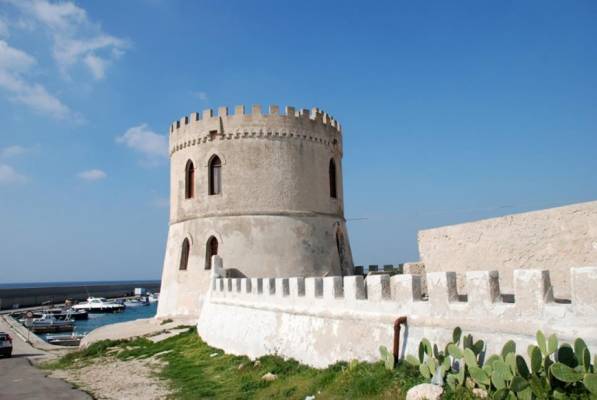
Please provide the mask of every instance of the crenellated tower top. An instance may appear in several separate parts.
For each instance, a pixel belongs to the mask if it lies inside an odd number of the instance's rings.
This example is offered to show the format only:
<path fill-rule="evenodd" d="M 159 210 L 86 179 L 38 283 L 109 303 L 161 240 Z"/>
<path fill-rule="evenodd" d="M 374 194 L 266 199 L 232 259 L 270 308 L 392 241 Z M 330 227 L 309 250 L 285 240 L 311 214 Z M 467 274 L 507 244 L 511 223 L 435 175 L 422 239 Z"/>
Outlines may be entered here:
<path fill-rule="evenodd" d="M 210 282 L 211 255 L 219 255 L 228 269 L 238 268 L 237 273 L 249 277 L 266 277 L 315 276 L 353 274 L 353 264 L 344 212 L 344 197 L 342 173 L 342 129 L 337 120 L 320 109 L 298 109 L 273 105 L 263 109 L 258 105 L 247 107 L 240 105 L 231 109 L 224 107 L 191 113 L 169 125 L 170 178 L 170 227 L 162 284 L 164 299 L 160 304 L 159 315 L 199 314 L 200 298 L 206 294 Z"/>
<path fill-rule="evenodd" d="M 234 114 L 230 113 L 228 107 L 219 107 L 216 115 L 213 109 L 206 109 L 202 113 L 194 112 L 172 123 L 169 128 L 170 138 L 170 154 L 189 145 L 189 140 L 204 142 L 219 139 L 228 139 L 246 137 L 277 137 L 300 138 L 321 143 L 337 145 L 341 142 L 341 126 L 339 122 L 327 113 L 317 108 L 307 109 L 296 109 L 290 106 L 286 106 L 283 113 L 277 105 L 270 105 L 267 114 L 263 112 L 260 105 L 253 105 L 248 113 L 243 105 L 234 107 Z"/>

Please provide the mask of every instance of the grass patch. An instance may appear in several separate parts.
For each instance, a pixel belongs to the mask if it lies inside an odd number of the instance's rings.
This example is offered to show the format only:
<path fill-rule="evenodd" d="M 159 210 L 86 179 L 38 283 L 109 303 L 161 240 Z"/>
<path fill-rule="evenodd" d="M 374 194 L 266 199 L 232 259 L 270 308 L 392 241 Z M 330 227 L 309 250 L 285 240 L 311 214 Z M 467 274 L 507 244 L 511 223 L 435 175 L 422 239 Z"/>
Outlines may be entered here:
<path fill-rule="evenodd" d="M 163 369 L 155 373 L 170 383 L 177 399 L 303 399 L 310 395 L 315 395 L 317 399 L 404 399 L 407 389 L 423 381 L 417 370 L 403 363 L 392 371 L 385 370 L 383 363 L 340 362 L 322 370 L 308 367 L 293 360 L 286 360 L 276 356 L 264 356 L 254 362 L 245 357 L 229 355 L 204 343 L 192 327 L 185 332 L 157 343 L 144 338 L 127 341 L 104 341 L 93 344 L 85 350 L 69 354 L 56 361 L 46 364 L 45 368 L 59 369 L 72 368 L 110 354 L 122 360 L 145 358 L 155 356 L 167 362 Z M 269 382 L 260 380 L 265 373 L 275 373 L 279 379 Z"/>

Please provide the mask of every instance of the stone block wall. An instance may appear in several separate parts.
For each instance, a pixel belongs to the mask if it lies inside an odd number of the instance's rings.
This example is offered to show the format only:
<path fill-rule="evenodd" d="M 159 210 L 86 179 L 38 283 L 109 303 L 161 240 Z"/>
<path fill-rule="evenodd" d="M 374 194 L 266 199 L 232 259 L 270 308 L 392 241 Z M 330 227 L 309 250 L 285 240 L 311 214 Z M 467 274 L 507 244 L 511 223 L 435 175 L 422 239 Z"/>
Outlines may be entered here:
<path fill-rule="evenodd" d="M 557 298 L 570 299 L 569 282 L 570 268 L 585 265 L 597 265 L 597 201 L 506 216 L 468 223 L 419 231 L 418 235 L 419 253 L 427 271 L 431 272 L 446 271 L 454 271 L 462 276 L 466 272 L 481 268 L 499 270 L 503 291 L 511 293 L 513 288 L 513 269 L 518 268 L 537 268 L 549 270 Z"/>

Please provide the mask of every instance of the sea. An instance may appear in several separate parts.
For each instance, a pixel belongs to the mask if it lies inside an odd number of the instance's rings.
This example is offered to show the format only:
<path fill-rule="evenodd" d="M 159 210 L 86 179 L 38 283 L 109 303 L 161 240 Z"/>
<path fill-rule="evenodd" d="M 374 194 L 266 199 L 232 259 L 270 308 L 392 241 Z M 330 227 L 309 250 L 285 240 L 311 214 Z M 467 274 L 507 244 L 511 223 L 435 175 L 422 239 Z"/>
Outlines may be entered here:
<path fill-rule="evenodd" d="M 94 314 L 90 313 L 88 320 L 79 320 L 75 321 L 75 328 L 74 333 L 86 335 L 93 330 L 102 326 L 110 324 L 146 318 L 150 318 L 156 315 L 158 303 L 151 303 L 148 305 L 132 307 L 127 307 L 123 312 L 117 313 L 110 313 Z M 38 334 L 42 339 L 46 339 L 46 334 Z M 62 334 L 49 334 L 53 336 Z"/>
<path fill-rule="evenodd" d="M 159 283 L 159 280 L 132 280 L 126 281 L 69 281 L 47 282 L 34 282 L 12 283 L 0 283 L 0 289 L 27 288 L 61 287 L 78 286 L 108 285 L 133 283 L 140 287 L 144 287 L 141 285 L 150 283 L 152 284 Z"/>

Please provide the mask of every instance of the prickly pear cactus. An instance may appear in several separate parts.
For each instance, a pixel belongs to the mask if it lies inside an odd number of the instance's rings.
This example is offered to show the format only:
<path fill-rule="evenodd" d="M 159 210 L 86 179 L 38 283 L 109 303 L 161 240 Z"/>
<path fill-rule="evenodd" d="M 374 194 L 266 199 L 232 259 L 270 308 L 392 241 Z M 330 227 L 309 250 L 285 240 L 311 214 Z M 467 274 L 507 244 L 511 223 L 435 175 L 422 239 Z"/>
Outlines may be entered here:
<path fill-rule="evenodd" d="M 381 357 L 381 359 L 384 363 L 386 369 L 391 370 L 393 370 L 395 366 L 395 362 L 394 355 L 390 352 L 388 350 L 385 346 L 380 346 L 379 349 Z"/>
<path fill-rule="evenodd" d="M 427 339 L 423 339 L 419 345 L 418 358 L 411 355 L 407 356 L 406 361 L 419 369 L 422 376 L 437 383 L 446 383 L 454 392 L 458 387 L 479 388 L 486 390 L 492 399 L 519 399 L 526 400 L 555 398 L 567 398 L 584 393 L 597 399 L 597 356 L 591 361 L 591 354 L 585 342 L 578 337 L 572 345 L 566 343 L 560 344 L 556 335 L 552 334 L 547 338 L 541 330 L 536 333 L 537 345 L 530 345 L 527 350 L 528 359 L 517 353 L 516 343 L 512 340 L 505 343 L 500 353 L 487 356 L 485 352 L 485 343 L 481 340 L 475 341 L 470 334 L 462 336 L 462 331 L 458 326 L 452 333 L 452 341 L 447 344 L 442 352 L 437 345 L 432 345 Z"/>

